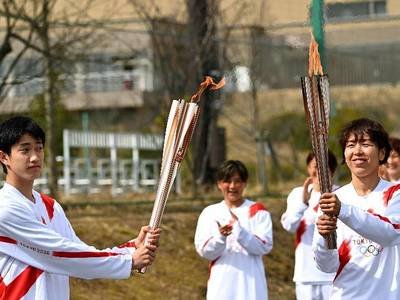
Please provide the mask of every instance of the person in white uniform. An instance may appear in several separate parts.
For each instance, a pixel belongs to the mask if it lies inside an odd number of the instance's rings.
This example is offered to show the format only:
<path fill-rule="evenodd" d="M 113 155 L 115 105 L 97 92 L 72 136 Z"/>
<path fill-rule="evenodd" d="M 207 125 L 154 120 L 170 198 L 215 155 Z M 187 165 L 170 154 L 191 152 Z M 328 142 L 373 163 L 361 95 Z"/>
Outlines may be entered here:
<path fill-rule="evenodd" d="M 306 163 L 308 176 L 304 182 L 303 186 L 294 188 L 289 194 L 287 198 L 287 207 L 281 218 L 281 223 L 284 229 L 292 233 L 296 233 L 295 246 L 295 264 L 293 280 L 296 285 L 296 300 L 328 300 L 335 273 L 326 273 L 319 270 L 316 265 L 313 259 L 312 248 L 312 243 L 319 204 L 320 192 L 315 154 L 310 151 L 306 158 Z M 330 172 L 332 176 L 337 168 L 337 161 L 335 155 L 329 150 L 328 163 Z M 334 190 L 338 186 L 333 186 Z"/>
<path fill-rule="evenodd" d="M 207 300 L 220 300 L 224 299 L 235 300 L 243 300 L 247 299 L 258 300 L 268 299 L 267 282 L 262 257 L 271 251 L 273 244 L 272 222 L 270 214 L 261 202 L 254 202 L 242 196 L 248 179 L 248 171 L 242 162 L 235 160 L 230 160 L 223 163 L 217 172 L 217 185 L 224 198 L 221 202 L 206 207 L 199 216 L 194 241 L 196 250 L 200 256 L 209 260 L 209 277 L 207 285 Z"/>
<path fill-rule="evenodd" d="M 52 198 L 33 190 L 34 180 L 39 177 L 43 167 L 45 135 L 42 129 L 30 118 L 18 116 L 10 119 L 0 124 L 0 159 L 5 175 L 5 182 L 0 192 L 0 299 L 49 300 L 62 300 L 69 299 L 69 276 L 87 279 L 100 278 L 122 279 L 130 276 L 133 270 L 137 270 L 149 265 L 153 262 L 160 235 L 160 230 L 149 230 L 145 225 L 141 229 L 139 235 L 135 240 L 131 240 L 118 247 L 103 250 L 99 250 L 82 242 L 76 235 L 64 213 L 62 207 Z M 150 244 L 144 245 L 144 238 L 147 233 Z"/>
<path fill-rule="evenodd" d="M 393 184 L 378 177 L 379 166 L 385 163 L 391 151 L 388 134 L 378 122 L 363 118 L 349 122 L 341 131 L 340 142 L 343 152 L 343 159 L 351 173 L 351 182 L 332 193 L 325 193 L 321 195 L 319 204 L 323 214 L 318 218 L 317 227 L 314 237 L 314 253 L 317 264 L 322 271 L 329 272 L 336 272 L 330 299 L 380 299 L 391 300 L 400 299 L 400 253 L 399 249 L 400 237 L 400 184 Z M 325 237 L 337 228 L 337 241 L 338 249 L 328 249 Z"/>
<path fill-rule="evenodd" d="M 388 158 L 386 165 L 386 173 L 389 181 L 396 183 L 400 183 L 400 139 L 395 137 L 390 137 L 390 139 L 389 139 L 392 149 L 392 150 Z"/>

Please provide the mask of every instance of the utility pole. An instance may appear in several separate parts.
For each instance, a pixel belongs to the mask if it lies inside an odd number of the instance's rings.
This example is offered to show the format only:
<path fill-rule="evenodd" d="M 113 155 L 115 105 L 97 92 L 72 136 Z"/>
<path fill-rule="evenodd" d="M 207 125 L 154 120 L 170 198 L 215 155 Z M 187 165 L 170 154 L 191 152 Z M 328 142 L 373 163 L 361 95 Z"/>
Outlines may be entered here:
<path fill-rule="evenodd" d="M 314 37 L 318 44 L 318 48 L 321 60 L 321 62 L 325 75 L 327 72 L 327 62 L 325 42 L 325 33 L 324 26 L 325 28 L 324 15 L 324 0 L 312 0 L 311 11 L 311 23 L 313 30 Z M 336 115 L 336 106 L 334 101 L 330 101 L 330 116 L 332 117 Z"/>
<path fill-rule="evenodd" d="M 318 48 L 321 60 L 322 65 L 326 74 L 327 64 L 326 55 L 325 51 L 324 20 L 324 0 L 312 0 L 311 9 L 311 24 L 313 31 L 314 37 L 318 44 Z"/>

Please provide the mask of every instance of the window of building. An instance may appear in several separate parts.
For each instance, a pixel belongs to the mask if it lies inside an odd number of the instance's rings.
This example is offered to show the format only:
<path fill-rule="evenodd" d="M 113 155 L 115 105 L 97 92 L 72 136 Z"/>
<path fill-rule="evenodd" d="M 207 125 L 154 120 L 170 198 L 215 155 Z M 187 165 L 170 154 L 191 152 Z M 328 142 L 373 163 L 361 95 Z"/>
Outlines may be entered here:
<path fill-rule="evenodd" d="M 363 0 L 363 1 L 332 3 L 326 5 L 326 16 L 328 20 L 352 19 L 353 18 L 369 18 L 387 14 L 386 5 L 386 0 Z"/>

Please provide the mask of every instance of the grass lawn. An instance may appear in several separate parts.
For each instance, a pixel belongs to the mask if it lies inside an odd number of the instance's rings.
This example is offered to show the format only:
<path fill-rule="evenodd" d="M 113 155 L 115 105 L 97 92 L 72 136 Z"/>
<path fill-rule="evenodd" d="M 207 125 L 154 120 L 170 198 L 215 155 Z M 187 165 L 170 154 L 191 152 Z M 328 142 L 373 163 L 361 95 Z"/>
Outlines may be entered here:
<path fill-rule="evenodd" d="M 209 203 L 194 206 L 189 202 L 178 206 L 168 205 L 162 223 L 163 233 L 156 261 L 145 274 L 138 274 L 127 280 L 89 280 L 71 279 L 71 299 L 75 300 L 94 299 L 149 299 L 153 300 L 164 299 L 205 299 L 206 285 L 208 276 L 207 261 L 199 257 L 194 249 L 193 240 L 195 228 L 200 209 Z M 75 230 L 80 238 L 87 243 L 102 248 L 120 244 L 137 235 L 140 226 L 147 224 L 151 213 L 151 208 L 142 208 L 129 205 L 122 206 L 110 206 L 75 208 L 68 209 L 67 214 Z M 274 226 L 274 247 L 271 253 L 264 258 L 264 262 L 268 277 L 269 293 L 270 299 L 294 299 L 294 287 L 292 280 L 294 257 L 294 237 L 282 230 L 279 220 L 285 206 L 285 199 L 279 198 L 262 200 L 272 214 Z"/>

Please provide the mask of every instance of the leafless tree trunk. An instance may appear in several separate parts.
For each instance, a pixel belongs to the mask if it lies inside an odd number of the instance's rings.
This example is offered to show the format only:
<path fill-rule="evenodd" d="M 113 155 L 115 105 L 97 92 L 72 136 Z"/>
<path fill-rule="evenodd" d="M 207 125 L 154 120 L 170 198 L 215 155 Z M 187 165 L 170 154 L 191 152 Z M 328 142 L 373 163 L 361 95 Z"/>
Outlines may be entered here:
<path fill-rule="evenodd" d="M 254 134 L 254 139 L 256 144 L 257 162 L 257 166 L 258 182 L 261 187 L 264 194 L 267 192 L 267 182 L 265 166 L 265 140 L 264 133 L 261 127 L 260 121 L 258 99 L 258 92 L 262 75 L 262 65 L 260 61 L 263 54 L 260 50 L 263 48 L 258 45 L 263 42 L 264 33 L 262 28 L 252 27 L 254 28 L 250 28 L 250 33 L 252 45 L 250 67 L 251 89 L 251 93 L 253 113 L 253 121 L 252 119 Z"/>
<path fill-rule="evenodd" d="M 50 4 L 48 0 L 43 0 L 42 5 L 42 22 L 41 26 L 38 30 L 38 34 L 41 41 L 43 52 L 48 55 L 43 55 L 45 66 L 45 74 L 46 82 L 44 94 L 45 100 L 46 132 L 47 130 L 47 163 L 49 171 L 48 174 L 48 187 L 52 196 L 57 197 L 58 188 L 57 179 L 57 169 L 55 148 L 56 150 L 55 138 L 57 129 L 55 119 L 56 88 L 56 74 L 54 68 L 54 64 L 52 55 L 52 51 L 50 43 L 49 28 L 49 6 Z"/>
<path fill-rule="evenodd" d="M 186 0 L 187 16 L 187 24 L 179 23 L 177 19 L 166 19 L 155 17 L 142 1 L 136 0 L 129 0 L 139 14 L 148 24 L 148 32 L 153 42 L 154 62 L 159 68 L 164 88 L 171 97 L 178 98 L 189 95 L 195 91 L 199 83 L 203 80 L 205 75 L 215 76 L 219 70 L 219 51 L 217 37 L 217 31 L 218 1 L 212 0 Z M 216 143 L 213 139 L 221 135 L 217 128 L 218 107 L 215 103 L 219 93 L 213 92 L 205 92 L 200 103 L 201 107 L 201 116 L 193 140 L 190 156 L 192 160 L 189 167 L 192 171 L 193 194 L 196 194 L 196 188 L 198 184 L 210 183 L 213 179 L 214 171 L 219 162 L 218 155 L 214 156 Z M 151 10 L 157 11 L 154 2 Z"/>
<path fill-rule="evenodd" d="M 196 81 L 201 82 L 205 76 L 220 77 L 221 75 L 219 60 L 219 49 L 217 41 L 217 26 L 218 2 L 213 0 L 188 0 L 187 4 L 189 16 L 189 32 L 192 40 L 191 45 L 200 45 L 194 48 L 194 58 L 197 64 L 196 69 Z M 207 91 L 204 95 L 201 104 L 201 113 L 199 123 L 194 138 L 194 163 L 193 167 L 195 183 L 200 184 L 209 184 L 214 182 L 214 174 L 219 162 L 212 158 L 213 150 L 217 142 L 212 139 L 218 136 L 217 128 L 218 108 L 217 102 L 218 93 Z M 225 141 L 217 141 L 223 143 Z"/>

